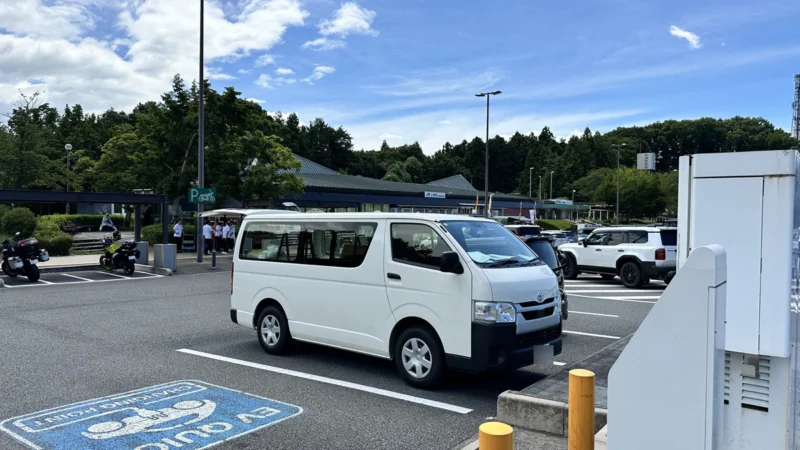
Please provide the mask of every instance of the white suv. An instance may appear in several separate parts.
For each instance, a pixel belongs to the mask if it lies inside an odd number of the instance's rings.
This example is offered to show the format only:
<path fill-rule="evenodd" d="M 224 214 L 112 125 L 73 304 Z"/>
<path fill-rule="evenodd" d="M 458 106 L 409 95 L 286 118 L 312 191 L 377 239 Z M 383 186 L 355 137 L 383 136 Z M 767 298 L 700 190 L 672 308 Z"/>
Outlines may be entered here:
<path fill-rule="evenodd" d="M 566 279 L 575 279 L 579 273 L 590 273 L 599 274 L 605 279 L 612 279 L 618 275 L 625 286 L 631 288 L 637 288 L 649 282 L 651 278 L 657 278 L 669 283 L 676 269 L 677 237 L 677 228 L 636 227 L 597 228 L 579 244 L 565 244 L 558 247 L 569 258 L 564 271 Z"/>

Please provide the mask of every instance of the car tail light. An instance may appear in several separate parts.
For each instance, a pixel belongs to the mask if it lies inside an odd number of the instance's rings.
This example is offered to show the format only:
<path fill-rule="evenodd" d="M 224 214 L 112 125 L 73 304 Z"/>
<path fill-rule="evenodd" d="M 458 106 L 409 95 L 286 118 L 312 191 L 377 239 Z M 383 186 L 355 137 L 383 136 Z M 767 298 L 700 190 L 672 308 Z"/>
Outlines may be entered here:
<path fill-rule="evenodd" d="M 655 259 L 658 260 L 665 260 L 666 258 L 666 250 L 664 249 L 657 249 L 655 253 Z"/>
<path fill-rule="evenodd" d="M 234 265 L 232 262 L 231 267 L 231 280 L 230 293 L 232 297 L 233 291 L 233 287 L 234 269 Z"/>

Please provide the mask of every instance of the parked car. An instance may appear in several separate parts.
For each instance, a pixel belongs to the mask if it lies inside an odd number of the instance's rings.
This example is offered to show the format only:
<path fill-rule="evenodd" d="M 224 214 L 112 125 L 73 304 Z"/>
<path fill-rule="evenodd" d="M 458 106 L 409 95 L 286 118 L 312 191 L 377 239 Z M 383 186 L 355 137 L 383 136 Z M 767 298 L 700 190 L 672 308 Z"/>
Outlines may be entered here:
<path fill-rule="evenodd" d="M 506 228 L 517 236 L 522 238 L 532 236 L 539 236 L 542 232 L 540 227 L 536 225 L 506 225 Z"/>
<path fill-rule="evenodd" d="M 565 261 L 563 253 L 554 248 L 552 244 L 552 239 L 546 235 L 540 235 L 522 239 L 537 255 L 544 262 L 555 272 L 558 278 L 559 286 L 561 293 L 561 303 L 562 319 L 567 321 L 568 315 L 568 299 L 565 287 L 563 271 L 563 265 Z"/>
<path fill-rule="evenodd" d="M 570 242 L 568 237 L 566 233 L 562 231 L 555 231 L 552 230 L 548 231 L 542 231 L 542 234 L 552 237 L 554 247 L 557 248 L 564 244 L 568 244 Z"/>
<path fill-rule="evenodd" d="M 579 244 L 568 244 L 558 247 L 568 256 L 568 262 L 564 270 L 566 279 L 575 279 L 579 273 L 591 273 L 598 274 L 609 280 L 618 275 L 625 286 L 631 288 L 638 288 L 656 278 L 669 283 L 674 275 L 676 268 L 677 240 L 677 228 L 636 227 L 598 228 Z"/>

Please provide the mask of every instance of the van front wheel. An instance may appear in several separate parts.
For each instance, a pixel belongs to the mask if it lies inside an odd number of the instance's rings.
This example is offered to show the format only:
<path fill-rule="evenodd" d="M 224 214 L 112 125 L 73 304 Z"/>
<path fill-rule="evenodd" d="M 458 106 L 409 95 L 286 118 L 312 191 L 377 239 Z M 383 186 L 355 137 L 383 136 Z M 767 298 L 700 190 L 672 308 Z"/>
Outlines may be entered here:
<path fill-rule="evenodd" d="M 287 318 L 281 309 L 275 306 L 268 306 L 262 312 L 258 320 L 258 339 L 263 349 L 270 354 L 284 354 L 288 351 L 292 339 L 289 330 Z"/>
<path fill-rule="evenodd" d="M 397 368 L 404 380 L 412 386 L 424 389 L 430 389 L 436 386 L 445 372 L 445 355 L 439 339 L 432 330 L 427 327 L 415 326 L 402 332 L 396 343 L 394 356 Z"/>

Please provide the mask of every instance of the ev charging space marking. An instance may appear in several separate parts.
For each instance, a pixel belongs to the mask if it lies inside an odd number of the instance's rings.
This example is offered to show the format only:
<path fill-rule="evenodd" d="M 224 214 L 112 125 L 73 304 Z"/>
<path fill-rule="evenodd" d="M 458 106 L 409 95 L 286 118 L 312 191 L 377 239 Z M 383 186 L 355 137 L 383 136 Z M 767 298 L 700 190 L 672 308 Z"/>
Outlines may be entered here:
<path fill-rule="evenodd" d="M 619 315 L 607 314 L 598 313 L 586 312 L 569 310 L 569 314 L 588 315 L 595 316 L 613 318 L 619 318 Z"/>
<path fill-rule="evenodd" d="M 248 367 L 252 368 L 299 378 L 342 387 L 409 402 L 449 411 L 461 414 L 469 414 L 473 410 L 467 408 L 423 398 L 341 380 L 297 371 L 218 355 L 189 349 L 179 349 L 175 351 L 187 354 Z"/>
<path fill-rule="evenodd" d="M 125 448 L 139 450 L 180 448 L 186 450 L 207 448 L 275 424 L 303 413 L 302 407 L 199 381 L 181 380 L 41 411 L 0 421 L 0 430 L 33 449 L 41 450 L 84 449 L 100 450 Z"/>

